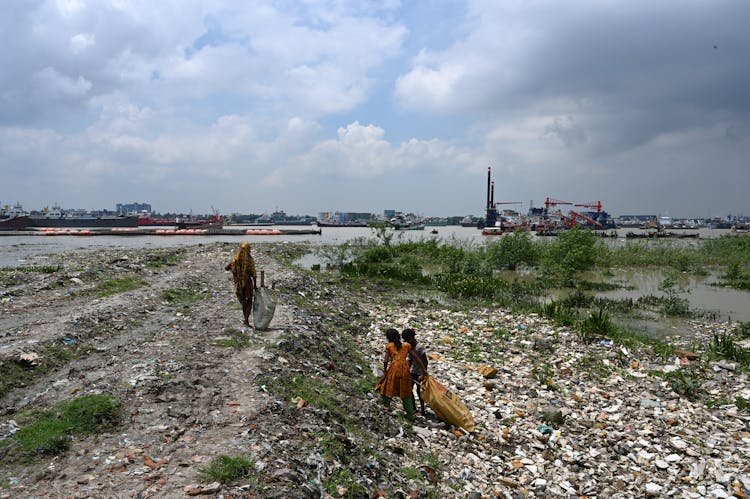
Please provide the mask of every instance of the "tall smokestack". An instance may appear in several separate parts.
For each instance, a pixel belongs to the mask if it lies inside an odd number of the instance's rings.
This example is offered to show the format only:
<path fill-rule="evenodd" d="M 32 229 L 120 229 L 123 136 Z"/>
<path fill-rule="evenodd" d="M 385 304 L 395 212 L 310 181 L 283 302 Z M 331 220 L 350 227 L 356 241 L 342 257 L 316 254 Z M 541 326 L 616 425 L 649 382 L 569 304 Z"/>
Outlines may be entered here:
<path fill-rule="evenodd" d="M 491 184 L 491 192 L 489 208 L 492 209 L 494 208 L 494 181 L 492 181 Z"/>
<path fill-rule="evenodd" d="M 487 190 L 486 209 L 490 210 L 491 206 L 491 197 L 490 199 L 491 193 L 490 191 L 491 187 L 491 167 L 488 167 L 487 182 Z"/>

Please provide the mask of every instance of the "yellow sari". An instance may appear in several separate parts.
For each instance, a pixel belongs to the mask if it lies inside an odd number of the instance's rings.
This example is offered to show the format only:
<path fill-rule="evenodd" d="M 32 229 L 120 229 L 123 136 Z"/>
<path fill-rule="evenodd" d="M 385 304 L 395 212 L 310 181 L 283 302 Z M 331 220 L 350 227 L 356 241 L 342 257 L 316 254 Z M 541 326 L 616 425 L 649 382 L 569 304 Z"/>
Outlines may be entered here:
<path fill-rule="evenodd" d="M 232 259 L 230 266 L 234 281 L 235 292 L 240 303 L 245 303 L 249 300 L 252 300 L 256 276 L 256 269 L 254 259 L 251 253 L 251 245 L 247 242 L 243 242 Z"/>

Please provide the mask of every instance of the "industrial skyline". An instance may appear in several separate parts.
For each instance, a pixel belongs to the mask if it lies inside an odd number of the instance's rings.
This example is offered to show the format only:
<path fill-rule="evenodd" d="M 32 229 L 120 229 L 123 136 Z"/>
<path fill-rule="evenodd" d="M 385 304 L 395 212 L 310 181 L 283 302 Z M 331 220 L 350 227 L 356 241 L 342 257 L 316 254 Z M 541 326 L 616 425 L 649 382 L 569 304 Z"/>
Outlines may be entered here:
<path fill-rule="evenodd" d="M 0 18 L 6 49 L 0 53 L 0 203 L 42 207 L 54 203 L 91 209 L 129 200 L 148 199 L 165 212 L 267 212 L 278 206 L 293 214 L 327 211 L 378 211 L 386 207 L 441 216 L 484 212 L 483 177 L 487 167 L 493 167 L 496 198 L 540 205 L 550 198 L 581 203 L 600 200 L 609 213 L 667 213 L 674 216 L 708 217 L 750 213 L 748 158 L 750 154 L 750 29 L 750 3 L 742 0 L 568 1 L 503 2 L 472 0 L 452 2 L 301 2 L 185 0 L 179 3 L 39 0 L 13 3 Z"/>

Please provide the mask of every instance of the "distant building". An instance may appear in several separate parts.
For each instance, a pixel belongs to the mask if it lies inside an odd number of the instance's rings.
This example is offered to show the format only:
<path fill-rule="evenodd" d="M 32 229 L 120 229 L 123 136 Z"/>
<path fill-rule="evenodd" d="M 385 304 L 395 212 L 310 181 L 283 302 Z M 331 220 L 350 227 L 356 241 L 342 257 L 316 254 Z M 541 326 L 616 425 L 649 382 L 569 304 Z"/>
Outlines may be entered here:
<path fill-rule="evenodd" d="M 383 214 L 385 219 L 389 219 L 394 218 L 396 214 L 396 210 L 386 209 L 388 210 L 384 210 Z"/>
<path fill-rule="evenodd" d="M 135 203 L 123 204 L 118 203 L 116 206 L 116 212 L 121 215 L 124 215 L 130 213 L 138 213 L 143 212 L 152 213 L 152 206 L 148 203 L 141 203 L 133 202 Z"/>

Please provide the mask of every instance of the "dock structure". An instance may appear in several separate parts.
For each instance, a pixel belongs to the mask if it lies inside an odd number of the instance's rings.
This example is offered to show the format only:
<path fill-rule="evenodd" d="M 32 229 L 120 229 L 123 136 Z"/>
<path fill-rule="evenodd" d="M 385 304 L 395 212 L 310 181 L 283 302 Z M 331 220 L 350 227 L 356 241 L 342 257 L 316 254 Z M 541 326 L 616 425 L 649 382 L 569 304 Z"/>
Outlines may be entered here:
<path fill-rule="evenodd" d="M 0 231 L 0 236 L 126 236 L 161 236 L 165 237 L 176 236 L 250 236 L 317 235 L 321 235 L 321 229 L 238 229 L 220 228 L 202 229 L 198 228 L 192 229 L 138 228 L 115 228 L 77 229 L 32 229 L 4 230 Z"/>

